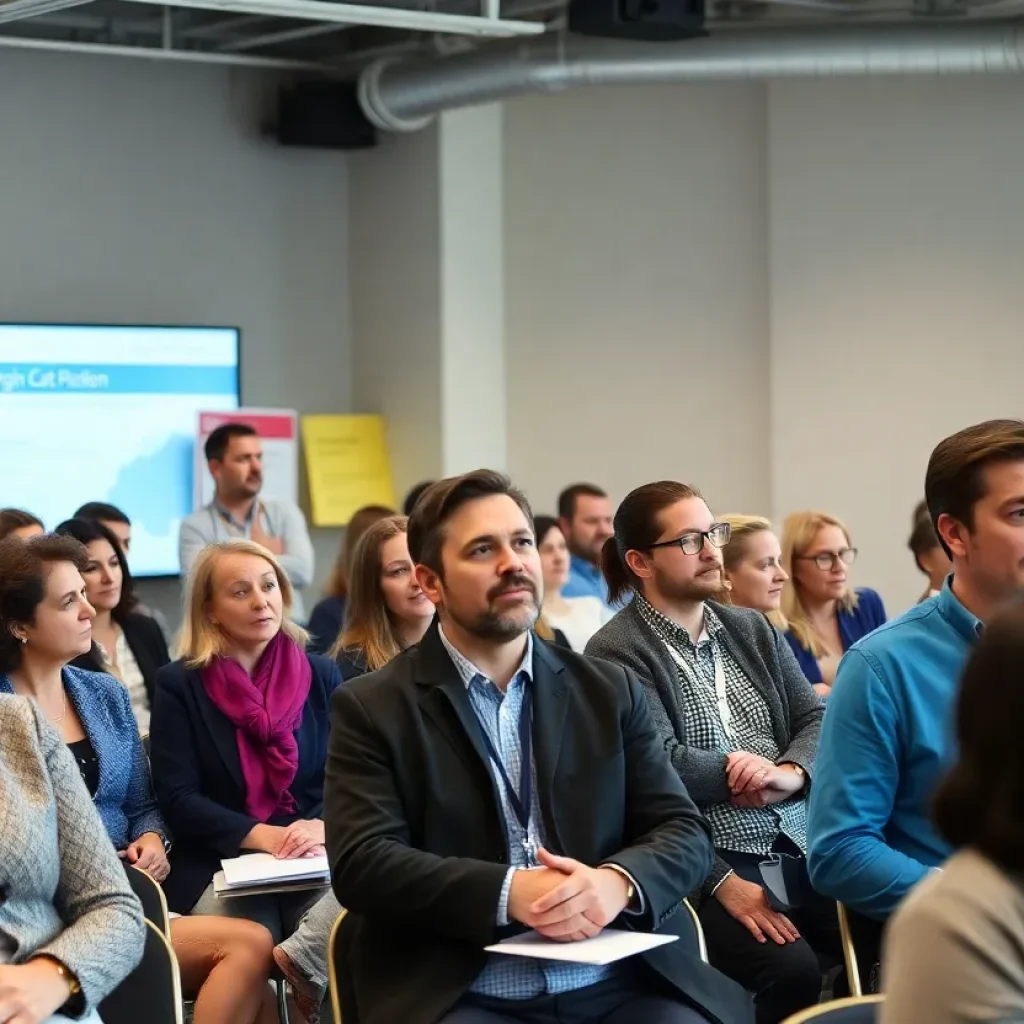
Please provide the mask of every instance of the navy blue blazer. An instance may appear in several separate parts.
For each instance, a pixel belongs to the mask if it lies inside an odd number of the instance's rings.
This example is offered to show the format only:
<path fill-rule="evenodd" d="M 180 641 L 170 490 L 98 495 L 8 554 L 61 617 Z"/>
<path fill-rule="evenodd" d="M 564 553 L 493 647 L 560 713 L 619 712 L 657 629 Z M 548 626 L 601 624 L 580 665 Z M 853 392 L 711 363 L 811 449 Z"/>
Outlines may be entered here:
<path fill-rule="evenodd" d="M 148 766 L 127 690 L 118 680 L 106 673 L 88 671 L 68 665 L 61 671 L 65 690 L 96 753 L 99 766 L 99 783 L 94 802 L 113 845 L 120 851 L 146 832 L 153 832 L 167 839 L 167 832 L 154 795 Z M 0 693 L 14 693 L 8 675 L 0 672 Z"/>
<path fill-rule="evenodd" d="M 328 596 L 320 600 L 313 609 L 307 625 L 307 632 L 311 635 L 308 649 L 311 653 L 326 654 L 334 644 L 340 633 L 344 622 L 346 602 L 344 598 L 332 597 Z"/>
<path fill-rule="evenodd" d="M 239 856 L 241 840 L 260 822 L 245 811 L 245 791 L 235 727 L 206 694 L 199 669 L 188 669 L 180 659 L 162 668 L 158 673 L 150 730 L 150 756 L 158 801 L 176 842 L 169 855 L 172 869 L 164 887 L 171 910 L 188 914 L 219 869 L 221 859 Z M 322 818 L 324 775 L 328 740 L 330 698 L 341 681 L 336 663 L 320 655 L 307 655 L 312 669 L 310 692 L 296 738 L 298 746 L 298 771 L 289 789 L 297 805 L 297 815 L 271 818 L 267 824 L 286 825 L 299 818 Z"/>
<path fill-rule="evenodd" d="M 838 610 L 837 616 L 844 653 L 856 642 L 885 623 L 887 618 L 882 598 L 877 592 L 869 588 L 857 588 L 858 599 L 857 607 L 850 611 Z M 807 680 L 813 684 L 822 683 L 822 676 L 817 661 L 810 651 L 803 647 L 790 632 L 785 632 L 785 636 Z"/>

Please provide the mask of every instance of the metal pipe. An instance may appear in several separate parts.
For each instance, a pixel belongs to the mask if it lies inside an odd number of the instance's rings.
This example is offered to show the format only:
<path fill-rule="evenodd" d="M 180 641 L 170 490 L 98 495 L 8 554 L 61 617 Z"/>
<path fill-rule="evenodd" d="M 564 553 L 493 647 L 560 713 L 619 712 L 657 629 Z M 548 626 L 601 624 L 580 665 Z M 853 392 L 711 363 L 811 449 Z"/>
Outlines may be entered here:
<path fill-rule="evenodd" d="M 205 51 L 179 50 L 166 50 L 161 48 L 87 43 L 27 38 L 0 35 L 0 48 L 8 48 L 89 54 L 107 56 L 154 59 L 189 63 L 285 70 L 302 70 L 320 72 L 328 72 L 334 70 L 327 65 L 312 62 L 245 55 L 227 54 Z"/>
<path fill-rule="evenodd" d="M 368 119 L 383 130 L 414 132 L 445 110 L 483 104 L 529 93 L 553 93 L 584 85 L 619 85 L 851 75 L 966 74 L 1020 73 L 1024 66 L 1024 21 L 1016 19 L 957 23 L 913 22 L 902 24 L 822 26 L 736 30 L 673 43 L 618 41 L 550 34 L 531 42 L 512 41 L 449 57 L 400 62 L 384 59 L 365 68 L 359 80 L 359 100 Z"/>

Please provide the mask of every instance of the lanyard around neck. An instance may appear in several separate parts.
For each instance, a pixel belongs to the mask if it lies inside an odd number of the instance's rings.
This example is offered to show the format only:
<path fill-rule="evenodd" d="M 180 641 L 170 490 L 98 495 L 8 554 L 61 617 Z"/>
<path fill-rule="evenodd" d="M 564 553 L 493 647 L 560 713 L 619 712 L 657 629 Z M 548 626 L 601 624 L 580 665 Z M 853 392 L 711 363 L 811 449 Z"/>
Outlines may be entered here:
<path fill-rule="evenodd" d="M 724 733 L 731 742 L 737 742 L 732 730 L 731 713 L 728 701 L 723 659 L 717 643 L 711 640 L 711 648 L 714 665 L 714 684 L 717 706 Z M 663 640 L 670 655 L 680 670 L 684 672 L 691 685 L 698 686 L 698 681 L 695 669 L 689 664 L 671 642 Z"/>
<path fill-rule="evenodd" d="M 530 832 L 530 820 L 532 804 L 532 689 L 528 680 L 524 680 L 524 691 L 520 710 L 518 726 L 521 755 L 520 777 L 518 790 L 512 783 L 508 770 L 486 729 L 481 730 L 488 753 L 498 772 L 504 785 L 509 803 L 522 829 L 524 850 L 530 863 L 535 862 L 536 851 Z"/>

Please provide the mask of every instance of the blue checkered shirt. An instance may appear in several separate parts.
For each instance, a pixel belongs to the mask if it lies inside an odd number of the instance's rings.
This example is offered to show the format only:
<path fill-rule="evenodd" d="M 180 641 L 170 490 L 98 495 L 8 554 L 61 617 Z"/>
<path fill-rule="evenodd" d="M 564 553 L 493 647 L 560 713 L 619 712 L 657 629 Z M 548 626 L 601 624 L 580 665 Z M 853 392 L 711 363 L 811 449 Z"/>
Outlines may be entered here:
<path fill-rule="evenodd" d="M 503 761 L 510 780 L 516 785 L 522 774 L 521 751 L 518 726 L 526 686 L 532 683 L 533 646 L 532 634 L 527 634 L 527 647 L 523 661 L 504 693 L 474 665 L 453 647 L 440 628 L 440 638 L 466 686 L 474 712 Z M 539 996 L 576 990 L 599 982 L 611 974 L 615 965 L 593 966 L 496 954 L 491 954 L 484 969 L 471 987 L 472 992 L 497 999 L 526 1000 Z M 501 927 L 509 923 L 507 908 L 512 879 L 516 868 L 529 867 L 523 843 L 526 836 L 512 807 L 499 770 L 492 763 L 491 768 L 500 797 L 508 844 L 510 867 L 500 894 L 495 923 Z M 540 810 L 535 763 L 530 766 L 533 776 L 530 823 L 535 843 L 546 847 L 548 843 Z"/>

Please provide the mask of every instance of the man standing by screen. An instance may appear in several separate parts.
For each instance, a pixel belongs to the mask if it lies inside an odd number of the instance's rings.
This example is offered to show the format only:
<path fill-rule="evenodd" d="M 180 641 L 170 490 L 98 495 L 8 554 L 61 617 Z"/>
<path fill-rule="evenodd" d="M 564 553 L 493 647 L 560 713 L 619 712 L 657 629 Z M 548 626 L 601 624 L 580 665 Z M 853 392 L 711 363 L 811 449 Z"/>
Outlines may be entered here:
<path fill-rule="evenodd" d="M 314 573 L 314 553 L 303 512 L 291 502 L 262 499 L 258 496 L 263 482 L 262 447 L 258 433 L 248 424 L 226 423 L 213 430 L 205 442 L 204 451 L 215 486 L 213 502 L 183 519 L 179 539 L 179 558 L 182 575 L 188 572 L 202 548 L 211 543 L 243 536 L 265 547 L 277 557 L 285 569 L 296 591 L 293 615 L 297 621 L 304 622 L 304 611 L 299 590 L 311 583 Z"/>

